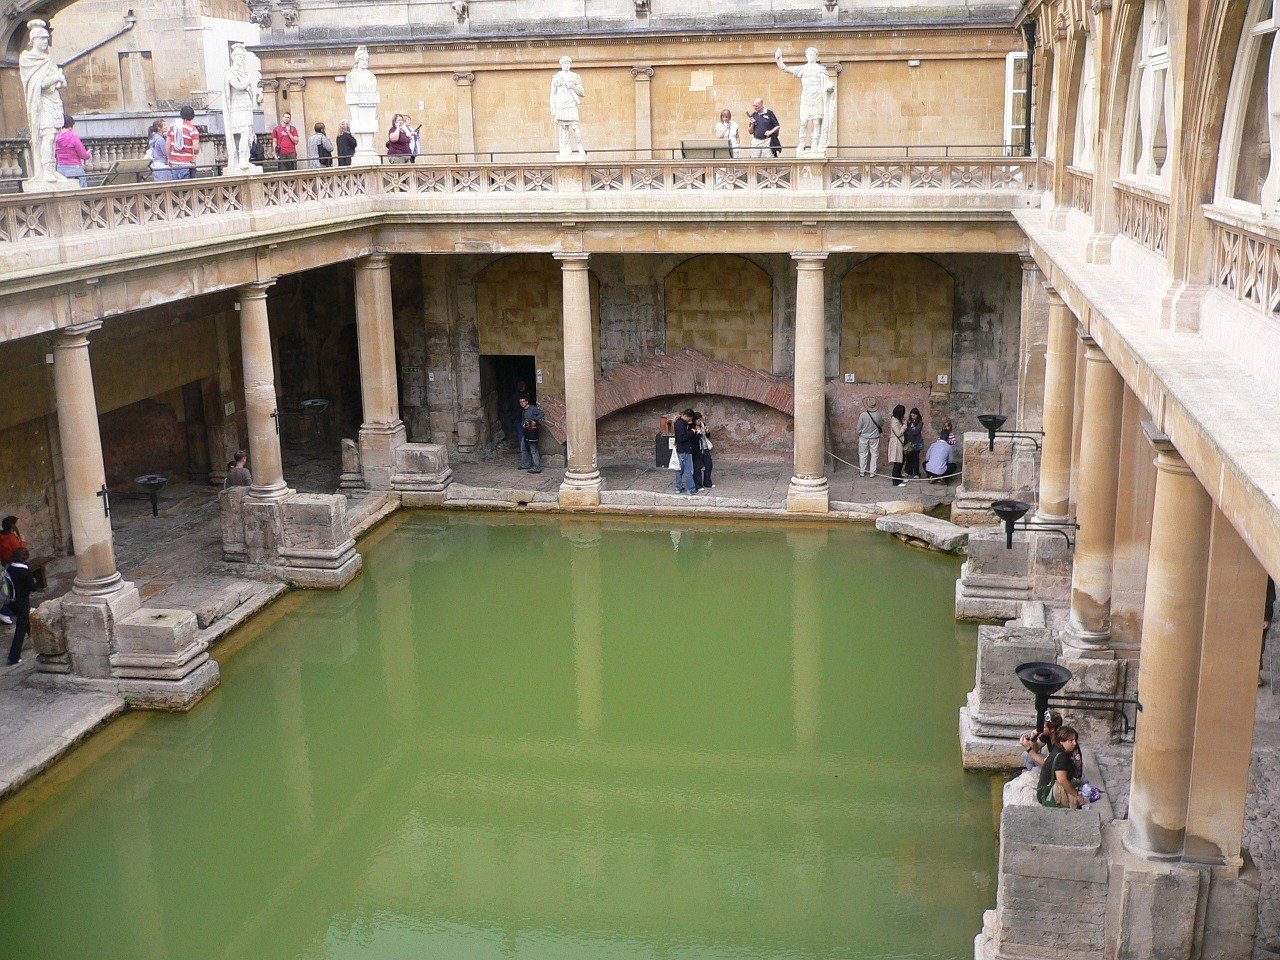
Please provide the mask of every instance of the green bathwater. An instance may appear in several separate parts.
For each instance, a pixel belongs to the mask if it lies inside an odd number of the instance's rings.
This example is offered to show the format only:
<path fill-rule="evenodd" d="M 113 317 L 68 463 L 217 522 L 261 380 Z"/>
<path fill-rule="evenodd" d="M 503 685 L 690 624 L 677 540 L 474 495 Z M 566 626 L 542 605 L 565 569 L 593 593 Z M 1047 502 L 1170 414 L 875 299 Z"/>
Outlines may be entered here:
<path fill-rule="evenodd" d="M 952 622 L 955 560 L 913 550 L 875 532 L 824 526 L 662 524 L 411 513 L 365 542 L 365 573 L 343 592 L 291 594 L 214 652 L 223 660 L 223 685 L 189 715 L 132 715 L 116 722 L 0 810 L 0 957 L 27 960 L 229 960 L 521 958 L 969 958 L 983 910 L 993 905 L 996 850 L 990 782 L 961 772 L 955 716 L 972 678 L 974 632 Z"/>

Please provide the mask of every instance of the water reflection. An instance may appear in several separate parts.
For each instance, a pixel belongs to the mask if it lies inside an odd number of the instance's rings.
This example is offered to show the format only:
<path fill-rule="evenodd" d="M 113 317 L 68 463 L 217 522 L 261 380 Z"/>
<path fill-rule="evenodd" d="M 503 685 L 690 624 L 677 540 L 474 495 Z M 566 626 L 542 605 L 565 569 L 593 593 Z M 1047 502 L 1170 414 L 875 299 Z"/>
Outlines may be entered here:
<path fill-rule="evenodd" d="M 960 775 L 953 718 L 969 676 L 949 614 L 954 565 L 845 530 L 684 525 L 676 544 L 670 524 L 420 515 L 368 552 L 366 574 L 342 594 L 289 597 L 273 625 L 224 666 L 224 686 L 191 716 L 154 718 L 25 819 L 0 828 L 0 888 L 13 893 L 0 935 L 16 956 L 97 958 L 706 957 L 964 957 L 992 893 L 994 846 L 984 786 Z M 925 658 L 933 664 L 927 697 L 904 690 L 910 671 Z M 909 629 L 901 628 L 898 584 L 907 576 L 915 599 Z"/>

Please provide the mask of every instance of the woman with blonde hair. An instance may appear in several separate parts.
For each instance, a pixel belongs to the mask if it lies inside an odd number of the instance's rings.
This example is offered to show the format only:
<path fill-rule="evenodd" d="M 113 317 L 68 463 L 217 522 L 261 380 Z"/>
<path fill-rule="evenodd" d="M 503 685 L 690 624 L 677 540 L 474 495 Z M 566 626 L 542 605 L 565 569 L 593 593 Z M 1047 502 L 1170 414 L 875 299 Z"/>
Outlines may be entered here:
<path fill-rule="evenodd" d="M 714 136 L 718 139 L 725 140 L 729 147 L 731 156 L 735 158 L 738 156 L 739 140 L 739 125 L 732 120 L 732 112 L 728 109 L 723 109 L 720 114 L 720 118 L 714 129 Z"/>

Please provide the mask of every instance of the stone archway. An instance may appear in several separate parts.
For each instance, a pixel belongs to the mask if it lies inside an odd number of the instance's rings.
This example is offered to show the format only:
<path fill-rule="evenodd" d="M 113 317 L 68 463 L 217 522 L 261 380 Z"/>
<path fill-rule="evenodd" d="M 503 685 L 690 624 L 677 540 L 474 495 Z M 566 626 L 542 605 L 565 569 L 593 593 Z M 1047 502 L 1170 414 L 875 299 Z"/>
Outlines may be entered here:
<path fill-rule="evenodd" d="M 706 356 L 752 370 L 769 371 L 772 366 L 773 312 L 773 281 L 766 271 L 745 257 L 727 254 L 706 254 L 686 260 L 670 272 L 664 280 L 666 352 L 673 356 L 684 350 L 694 350 Z"/>

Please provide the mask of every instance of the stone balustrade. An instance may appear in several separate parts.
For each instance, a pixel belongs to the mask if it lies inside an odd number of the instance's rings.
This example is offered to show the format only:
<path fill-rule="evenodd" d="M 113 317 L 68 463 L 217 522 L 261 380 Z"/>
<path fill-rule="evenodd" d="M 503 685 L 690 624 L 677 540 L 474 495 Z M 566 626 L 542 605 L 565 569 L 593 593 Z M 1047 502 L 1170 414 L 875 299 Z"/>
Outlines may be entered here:
<path fill-rule="evenodd" d="M 1161 256 L 1166 256 L 1168 239 L 1169 202 L 1167 197 L 1156 191 L 1123 181 L 1116 181 L 1113 186 L 1116 192 L 1119 228 L 1121 234 Z"/>
<path fill-rule="evenodd" d="M 1280 232 L 1274 224 L 1234 215 L 1226 211 L 1206 208 L 1206 216 L 1210 222 L 1214 255 L 1211 283 L 1242 302 L 1273 318 L 1280 313 Z"/>

